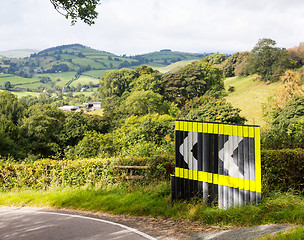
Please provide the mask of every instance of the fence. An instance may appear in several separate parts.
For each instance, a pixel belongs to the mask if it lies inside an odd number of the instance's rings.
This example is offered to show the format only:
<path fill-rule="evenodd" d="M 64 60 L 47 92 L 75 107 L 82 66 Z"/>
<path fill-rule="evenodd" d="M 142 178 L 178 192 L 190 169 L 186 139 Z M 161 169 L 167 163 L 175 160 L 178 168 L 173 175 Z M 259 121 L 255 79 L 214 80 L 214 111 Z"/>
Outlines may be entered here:
<path fill-rule="evenodd" d="M 175 122 L 176 145 L 175 168 L 174 175 L 171 176 L 172 188 L 172 200 L 175 200 L 194 197 L 203 198 L 206 202 L 215 204 L 222 208 L 256 202 L 260 202 L 261 198 L 261 170 L 260 137 L 260 126 L 237 125 L 218 123 L 199 122 L 179 120 Z"/>

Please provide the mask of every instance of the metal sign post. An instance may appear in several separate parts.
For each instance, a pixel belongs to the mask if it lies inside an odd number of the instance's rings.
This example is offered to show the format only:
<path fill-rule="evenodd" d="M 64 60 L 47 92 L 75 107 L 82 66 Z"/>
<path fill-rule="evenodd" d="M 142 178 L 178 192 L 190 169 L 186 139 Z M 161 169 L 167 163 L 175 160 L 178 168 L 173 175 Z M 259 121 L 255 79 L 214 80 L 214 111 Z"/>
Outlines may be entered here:
<path fill-rule="evenodd" d="M 233 206 L 239 206 L 251 203 L 257 203 L 261 201 L 261 166 L 260 143 L 260 126 L 237 125 L 218 123 L 199 122 L 179 120 L 175 122 L 176 146 L 176 159 L 174 175 L 171 176 L 172 188 L 172 200 L 175 200 L 194 197 L 203 198 L 206 202 L 215 204 L 224 209 Z"/>

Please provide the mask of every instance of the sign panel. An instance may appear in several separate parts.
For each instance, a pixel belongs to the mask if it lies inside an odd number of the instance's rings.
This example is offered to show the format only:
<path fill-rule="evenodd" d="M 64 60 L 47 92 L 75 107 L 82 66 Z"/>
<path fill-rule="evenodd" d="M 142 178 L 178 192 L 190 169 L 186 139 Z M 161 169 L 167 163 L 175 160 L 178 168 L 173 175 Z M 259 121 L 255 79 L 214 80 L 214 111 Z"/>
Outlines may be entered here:
<path fill-rule="evenodd" d="M 242 205 L 252 202 L 260 202 L 261 198 L 261 168 L 260 145 L 260 126 L 239 125 L 216 123 L 185 121 L 180 120 L 175 122 L 176 146 L 176 155 L 175 172 L 172 178 L 172 200 L 179 199 L 194 197 L 194 196 L 202 198 L 207 202 L 216 204 L 221 208 L 226 208 L 232 206 Z"/>

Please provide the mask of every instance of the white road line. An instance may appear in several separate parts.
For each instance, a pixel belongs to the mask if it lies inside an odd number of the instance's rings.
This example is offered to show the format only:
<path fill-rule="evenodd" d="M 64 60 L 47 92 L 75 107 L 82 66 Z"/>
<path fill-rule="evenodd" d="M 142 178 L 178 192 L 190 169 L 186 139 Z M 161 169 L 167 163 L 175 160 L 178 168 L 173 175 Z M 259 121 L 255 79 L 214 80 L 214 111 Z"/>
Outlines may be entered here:
<path fill-rule="evenodd" d="M 78 215 L 69 214 L 52 212 L 47 212 L 36 210 L 28 210 L 22 209 L 18 208 L 20 209 L 13 209 L 13 211 L 24 212 L 35 213 L 42 214 L 46 214 L 64 216 L 76 218 L 80 218 L 83 219 L 96 221 L 114 225 L 118 226 L 132 232 L 137 234 L 147 239 L 152 240 L 157 240 L 157 239 L 144 233 L 139 231 L 139 230 L 129 227 L 125 225 L 109 221 L 101 219 L 90 217 Z M 1 211 L 1 207 L 0 209 Z"/>

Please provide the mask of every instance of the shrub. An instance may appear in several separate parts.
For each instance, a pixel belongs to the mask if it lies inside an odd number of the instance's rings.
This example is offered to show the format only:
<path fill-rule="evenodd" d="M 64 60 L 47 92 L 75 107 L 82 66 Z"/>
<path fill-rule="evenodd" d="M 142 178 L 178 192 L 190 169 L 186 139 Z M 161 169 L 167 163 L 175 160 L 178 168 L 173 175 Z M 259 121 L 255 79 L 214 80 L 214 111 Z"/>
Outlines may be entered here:
<path fill-rule="evenodd" d="M 72 161 L 65 160 L 63 161 L 57 161 L 48 159 L 44 159 L 31 163 L 16 164 L 5 162 L 0 163 L 0 189 L 3 191 L 8 191 L 12 189 L 21 189 L 25 188 L 40 189 L 46 189 L 61 186 L 59 187 L 73 186 L 77 187 L 89 185 L 95 187 L 104 187 L 113 184 L 121 184 L 125 182 L 123 176 L 127 174 L 125 170 L 121 170 L 114 168 L 115 165 L 148 166 L 148 170 L 142 170 L 141 174 L 145 177 L 141 180 L 136 180 L 136 183 L 140 183 L 144 184 L 168 178 L 168 166 L 172 166 L 174 157 L 172 156 L 151 156 L 153 157 L 139 158 L 91 159 Z"/>
<path fill-rule="evenodd" d="M 267 192 L 272 190 L 289 191 L 298 191 L 303 192 L 304 188 L 304 149 L 285 149 L 281 150 L 262 150 L 262 174 L 263 188 L 263 192 L 267 193 Z"/>
<path fill-rule="evenodd" d="M 196 120 L 201 121 L 218 122 L 231 123 L 242 124 L 247 120 L 239 114 L 240 110 L 234 107 L 224 99 L 215 99 L 217 98 L 203 96 L 199 98 L 195 98 L 187 103 L 182 109 L 181 112 L 177 118 L 187 120 Z"/>

